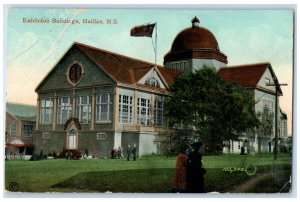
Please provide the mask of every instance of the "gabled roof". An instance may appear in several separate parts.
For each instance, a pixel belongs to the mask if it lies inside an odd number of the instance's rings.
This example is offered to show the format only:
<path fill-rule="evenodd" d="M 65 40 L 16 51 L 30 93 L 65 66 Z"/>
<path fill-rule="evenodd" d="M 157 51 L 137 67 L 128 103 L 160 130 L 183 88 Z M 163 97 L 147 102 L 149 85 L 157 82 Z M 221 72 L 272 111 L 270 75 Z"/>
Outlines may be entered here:
<path fill-rule="evenodd" d="M 256 64 L 249 64 L 245 65 L 233 66 L 224 67 L 219 69 L 218 74 L 226 81 L 232 81 L 237 83 L 245 87 L 257 87 L 258 84 L 266 70 L 269 69 L 273 78 L 274 82 L 278 84 L 278 81 L 276 76 L 272 68 L 270 63 L 260 63 Z M 279 94 L 282 94 L 281 88 L 279 86 Z"/>
<path fill-rule="evenodd" d="M 36 106 L 32 105 L 23 104 L 15 103 L 8 103 L 10 102 L 6 103 L 6 111 L 13 116 L 14 116 L 20 120 L 29 121 L 35 121 L 36 117 Z"/>
<path fill-rule="evenodd" d="M 104 69 L 114 80 L 121 83 L 132 84 L 136 84 L 149 70 L 155 66 L 155 64 L 122 55 L 104 50 L 83 44 L 76 42 L 73 45 L 77 47 L 84 53 L 94 62 L 100 67 Z M 180 72 L 165 68 L 161 66 L 156 65 L 161 74 L 164 78 L 168 85 L 168 86 L 172 85 L 174 80 L 180 73 Z"/>

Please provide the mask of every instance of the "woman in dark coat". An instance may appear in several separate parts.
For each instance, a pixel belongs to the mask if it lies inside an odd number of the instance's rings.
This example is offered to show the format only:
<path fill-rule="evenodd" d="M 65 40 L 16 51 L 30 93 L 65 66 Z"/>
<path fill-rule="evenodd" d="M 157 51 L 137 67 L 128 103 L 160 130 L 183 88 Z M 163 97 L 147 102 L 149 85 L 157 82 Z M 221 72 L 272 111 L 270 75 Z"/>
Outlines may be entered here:
<path fill-rule="evenodd" d="M 206 172 L 206 171 L 202 166 L 202 156 L 199 151 L 199 150 L 202 145 L 202 143 L 200 142 L 196 142 L 192 144 L 193 150 L 188 156 L 187 163 L 187 192 L 190 193 L 203 193 L 204 191 L 204 175 Z"/>

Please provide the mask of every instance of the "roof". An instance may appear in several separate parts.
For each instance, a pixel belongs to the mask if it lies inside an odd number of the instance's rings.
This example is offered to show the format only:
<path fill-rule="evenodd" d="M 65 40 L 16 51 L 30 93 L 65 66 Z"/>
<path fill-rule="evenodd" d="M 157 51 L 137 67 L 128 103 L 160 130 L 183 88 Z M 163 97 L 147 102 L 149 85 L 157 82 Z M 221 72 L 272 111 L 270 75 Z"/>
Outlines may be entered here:
<path fill-rule="evenodd" d="M 201 21 L 195 16 L 192 20 L 192 27 L 187 28 L 178 33 L 174 40 L 172 44 L 171 49 L 164 57 L 164 62 L 183 60 L 193 58 L 210 59 L 214 59 L 222 62 L 228 64 L 227 56 L 219 50 L 219 46 L 217 40 L 212 32 L 207 29 L 203 27 L 199 27 L 198 24 Z"/>
<path fill-rule="evenodd" d="M 16 139 L 8 143 L 5 144 L 8 146 L 18 147 L 31 146 L 35 146 L 31 144 L 26 144 L 22 141 L 20 139 Z"/>
<path fill-rule="evenodd" d="M 172 85 L 174 80 L 180 73 L 180 72 L 169 69 L 164 68 L 163 66 L 159 66 L 152 63 L 129 57 L 97 48 L 80 43 L 76 42 L 75 41 L 74 46 L 78 47 L 78 48 L 100 67 L 109 74 L 112 78 L 118 82 L 122 83 L 131 84 L 135 84 L 151 69 L 156 66 L 166 82 L 168 86 Z"/>
<path fill-rule="evenodd" d="M 189 49 L 200 49 L 198 48 L 207 49 L 211 49 L 218 50 L 218 43 L 215 37 L 212 32 L 205 28 L 196 26 L 195 26 L 182 30 L 177 36 L 176 36 L 173 42 L 171 49 L 171 51 L 179 51 Z"/>
<path fill-rule="evenodd" d="M 32 105 L 23 104 L 17 103 L 12 103 L 8 102 L 7 104 L 6 102 L 6 111 L 17 118 L 21 120 L 28 121 L 35 121 L 36 117 L 36 106 Z"/>
<path fill-rule="evenodd" d="M 274 82 L 278 83 L 277 79 L 273 70 L 270 63 L 260 63 L 256 64 L 249 64 L 236 66 L 232 66 L 224 67 L 219 69 L 218 74 L 226 81 L 232 81 L 237 83 L 245 87 L 256 87 L 261 78 L 267 69 L 269 68 L 270 71 L 274 80 Z M 280 87 L 279 88 L 279 93 L 283 94 L 280 88 Z"/>

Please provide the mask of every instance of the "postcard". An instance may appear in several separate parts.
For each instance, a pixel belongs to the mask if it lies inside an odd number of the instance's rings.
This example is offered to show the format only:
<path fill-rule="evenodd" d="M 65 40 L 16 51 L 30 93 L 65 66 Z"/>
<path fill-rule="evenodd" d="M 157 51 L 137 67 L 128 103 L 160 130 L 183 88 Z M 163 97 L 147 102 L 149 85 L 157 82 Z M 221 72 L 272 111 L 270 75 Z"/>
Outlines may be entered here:
<path fill-rule="evenodd" d="M 5 29 L 6 45 L 5 63 L 6 73 L 5 143 L 5 193 L 86 193 L 101 194 L 134 193 L 179 194 L 183 197 L 195 192 L 194 197 L 202 197 L 208 194 L 217 193 L 221 196 L 225 193 L 264 194 L 268 193 L 289 194 L 293 191 L 293 153 L 293 119 L 294 13 L 294 9 L 207 9 L 199 7 L 193 8 L 144 8 L 58 7 L 20 7 L 8 6 Z"/>

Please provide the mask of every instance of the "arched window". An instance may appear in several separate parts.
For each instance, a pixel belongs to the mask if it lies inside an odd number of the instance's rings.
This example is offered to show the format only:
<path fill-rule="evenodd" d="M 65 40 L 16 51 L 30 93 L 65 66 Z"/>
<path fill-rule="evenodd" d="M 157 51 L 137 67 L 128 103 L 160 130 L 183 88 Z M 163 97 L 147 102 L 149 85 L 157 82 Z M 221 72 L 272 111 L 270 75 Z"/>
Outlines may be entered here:
<path fill-rule="evenodd" d="M 151 77 L 147 79 L 145 83 L 147 85 L 156 87 L 160 87 L 160 83 L 159 82 L 156 78 L 152 77 Z"/>

